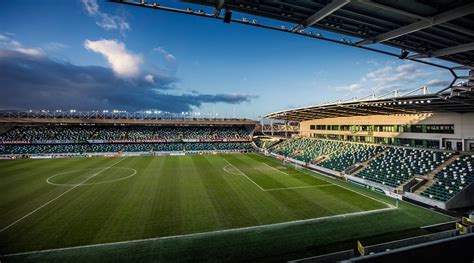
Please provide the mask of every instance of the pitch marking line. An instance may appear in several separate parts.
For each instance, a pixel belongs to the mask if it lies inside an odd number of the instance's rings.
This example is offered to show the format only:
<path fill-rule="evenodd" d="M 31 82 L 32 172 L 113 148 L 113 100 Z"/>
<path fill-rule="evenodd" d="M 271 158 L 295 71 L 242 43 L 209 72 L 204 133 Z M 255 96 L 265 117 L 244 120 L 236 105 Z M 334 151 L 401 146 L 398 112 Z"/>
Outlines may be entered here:
<path fill-rule="evenodd" d="M 132 171 L 132 173 L 124 177 L 112 180 L 110 180 L 94 183 L 79 183 L 80 186 L 96 185 L 101 184 L 107 183 L 111 183 L 123 180 L 130 178 L 134 176 L 138 173 L 136 169 L 134 169 L 126 167 L 114 167 L 111 169 L 116 169 L 127 170 Z M 100 168 L 87 168 L 85 169 L 79 169 L 71 170 L 59 173 L 49 177 L 46 180 L 47 183 L 51 185 L 58 186 L 76 186 L 79 184 L 64 184 L 51 182 L 51 179 L 58 176 L 79 171 L 88 171 L 102 169 Z M 111 168 L 110 166 L 109 169 Z"/>
<path fill-rule="evenodd" d="M 339 187 L 340 187 L 347 190 L 363 196 L 365 197 L 373 200 L 383 204 L 389 207 L 390 208 L 396 208 L 395 206 L 389 203 L 379 200 L 375 198 L 362 193 L 356 191 L 352 189 L 346 187 L 339 184 L 337 184 L 333 183 Z M 332 183 L 332 182 L 329 181 L 325 179 L 321 178 L 320 178 L 315 175 L 310 174 L 311 172 L 307 173 L 305 174 L 307 174 L 314 177 L 322 180 L 329 183 Z M 325 175 L 321 175 L 322 178 Z"/>
<path fill-rule="evenodd" d="M 312 185 L 300 186 L 292 187 L 272 188 L 269 189 L 260 187 L 258 187 L 264 191 L 272 191 L 287 190 L 305 188 L 314 188 L 332 186 L 338 186 L 334 184 L 323 184 L 321 185 Z M 224 171 L 230 174 L 237 175 L 245 175 L 234 166 L 230 164 L 223 167 L 223 169 Z M 233 167 L 237 171 L 240 173 L 236 173 L 228 170 L 228 167 Z M 282 172 L 286 174 L 285 172 L 278 170 L 278 171 Z M 270 166 L 268 166 L 274 169 L 277 169 Z"/>
<path fill-rule="evenodd" d="M 263 191 L 265 191 L 265 189 L 263 188 L 254 181 L 239 169 L 229 162 L 227 159 L 223 158 L 221 159 L 223 159 L 231 166 L 242 175 L 255 185 L 260 189 Z"/>
<path fill-rule="evenodd" d="M 376 201 L 384 204 L 390 208 L 394 208 L 395 206 L 391 204 L 385 202 L 369 196 L 346 187 L 339 184 L 334 183 L 323 178 L 324 176 L 325 175 L 321 175 L 321 178 L 313 174 L 312 175 L 312 171 L 306 171 L 302 173 L 308 175 L 324 181 L 328 183 L 333 184 L 337 186 L 352 192 L 356 193 L 365 197 Z M 274 169 L 279 171 L 288 175 L 286 172 L 282 171 L 271 166 L 263 162 L 265 164 L 270 167 L 274 168 Z"/>
<path fill-rule="evenodd" d="M 228 173 L 231 174 L 241 176 L 241 175 L 240 173 L 236 173 L 232 171 L 230 171 L 229 172 L 228 167 L 231 167 L 231 165 L 225 165 L 227 166 L 223 167 L 223 170 Z"/>
<path fill-rule="evenodd" d="M 265 189 L 264 191 L 271 191 L 288 190 L 294 189 L 311 188 L 317 188 L 322 187 L 337 186 L 333 184 L 323 184 L 321 185 L 316 185 L 298 186 L 294 187 L 278 188 Z"/>
<path fill-rule="evenodd" d="M 274 170 L 275 170 L 286 175 L 291 175 L 287 173 L 286 172 L 276 168 L 264 162 L 260 162 L 267 166 Z"/>
<path fill-rule="evenodd" d="M 52 249 L 33 251 L 14 253 L 10 254 L 0 255 L 0 257 L 9 257 L 44 253 L 77 249 L 98 247 L 119 245 L 135 243 L 164 240 L 205 236 L 226 233 L 251 231 L 252 230 L 263 228 L 270 228 L 290 226 L 302 224 L 311 223 L 322 221 L 330 219 L 352 217 L 383 212 L 396 209 L 394 206 L 389 208 L 385 208 L 366 211 L 356 212 L 315 218 L 298 220 L 278 223 L 237 228 L 220 230 L 205 232 L 170 236 L 124 241 L 96 244 Z"/>
<path fill-rule="evenodd" d="M 123 158 L 117 162 L 101 170 L 89 177 L 88 177 L 77 185 L 75 185 L 59 195 L 47 202 L 40 206 L 34 210 L 5 227 L 0 230 L 0 233 L 3 232 L 16 224 L 26 218 L 53 202 L 63 196 L 80 186 L 96 176 L 104 171 L 108 170 L 109 169 L 113 166 L 119 163 L 125 159 L 127 158 Z"/>

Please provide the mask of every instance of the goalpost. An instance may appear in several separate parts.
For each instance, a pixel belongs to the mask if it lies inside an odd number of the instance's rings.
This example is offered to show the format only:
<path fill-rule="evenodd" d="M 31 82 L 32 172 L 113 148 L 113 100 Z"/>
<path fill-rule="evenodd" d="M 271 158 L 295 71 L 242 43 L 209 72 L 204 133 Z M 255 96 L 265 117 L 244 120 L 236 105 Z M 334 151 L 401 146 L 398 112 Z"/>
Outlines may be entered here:
<path fill-rule="evenodd" d="M 294 168 L 294 169 L 299 171 L 303 169 L 303 168 L 298 165 L 295 163 L 289 161 L 285 158 L 284 160 L 283 158 L 283 165 L 287 167 Z"/>

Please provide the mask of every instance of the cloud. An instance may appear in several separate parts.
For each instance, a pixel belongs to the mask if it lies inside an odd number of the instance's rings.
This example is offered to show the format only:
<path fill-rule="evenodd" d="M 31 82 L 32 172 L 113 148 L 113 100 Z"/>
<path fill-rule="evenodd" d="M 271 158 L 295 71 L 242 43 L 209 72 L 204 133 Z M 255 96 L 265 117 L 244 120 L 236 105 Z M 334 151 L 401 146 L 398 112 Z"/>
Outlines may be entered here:
<path fill-rule="evenodd" d="M 336 87 L 336 90 L 341 91 L 349 92 L 357 94 L 363 94 L 367 95 L 372 94 L 384 94 L 396 90 L 408 90 L 413 89 L 422 85 L 426 78 L 436 73 L 432 71 L 422 70 L 424 69 L 415 63 L 406 63 L 398 66 L 386 65 L 378 68 L 368 73 L 358 81 L 355 83 L 343 86 Z M 434 81 L 430 86 L 440 86 L 441 84 Z"/>
<path fill-rule="evenodd" d="M 251 101 L 255 96 L 237 93 L 233 94 L 203 94 L 196 92 L 180 94 L 174 94 L 166 93 L 170 85 L 177 79 L 171 76 L 153 76 L 154 84 L 143 78 L 125 79 L 117 77 L 113 70 L 105 67 L 95 66 L 80 66 L 65 62 L 53 60 L 46 56 L 34 56 L 14 50 L 0 49 L 0 82 L 2 86 L 0 100 L 0 109 L 6 110 L 51 109 L 64 109 L 91 110 L 114 109 L 133 111 L 149 109 L 154 109 L 171 112 L 191 111 L 205 103 L 219 103 L 236 104 Z"/>
<path fill-rule="evenodd" d="M 356 83 L 346 86 L 342 86 L 336 87 L 337 92 L 338 91 L 342 91 L 354 93 L 360 93 L 362 90 L 362 85 L 358 83 Z"/>
<path fill-rule="evenodd" d="M 153 51 L 161 53 L 164 57 L 164 58 L 167 62 L 167 63 L 171 64 L 175 64 L 176 62 L 176 57 L 170 53 L 166 51 L 163 47 L 156 47 L 158 48 L 154 48 Z"/>
<path fill-rule="evenodd" d="M 145 81 L 146 81 L 152 84 L 155 84 L 154 77 L 153 75 L 149 74 L 148 74 L 144 77 Z"/>
<path fill-rule="evenodd" d="M 377 82 L 378 83 L 391 84 L 395 82 L 401 82 L 414 80 L 427 75 L 428 73 L 421 70 L 419 66 L 413 63 L 405 64 L 395 67 L 390 66 L 386 66 L 377 70 L 368 73 L 366 76 L 367 81 Z"/>
<path fill-rule="evenodd" d="M 28 55 L 36 56 L 40 56 L 43 55 L 43 51 L 39 48 L 27 48 L 19 47 L 15 49 L 18 51 L 24 53 Z"/>
<path fill-rule="evenodd" d="M 367 60 L 366 63 L 370 65 L 377 66 L 381 65 L 376 61 L 371 59 L 372 60 Z"/>
<path fill-rule="evenodd" d="M 444 80 L 434 79 L 426 83 L 426 86 L 431 87 L 448 87 L 446 86 L 450 85 L 451 81 L 447 80 Z"/>
<path fill-rule="evenodd" d="M 14 50 L 28 55 L 36 56 L 40 56 L 44 55 L 43 49 L 39 48 L 29 48 L 25 47 L 19 42 L 5 35 L 0 34 L 0 47 L 6 49 L 10 50 Z"/>
<path fill-rule="evenodd" d="M 114 16 L 101 12 L 98 5 L 97 0 L 82 0 L 82 3 L 88 15 L 96 19 L 96 24 L 106 30 L 119 30 L 123 36 L 125 31 L 130 30 L 130 26 L 128 22 L 124 18 L 120 16 Z"/>
<path fill-rule="evenodd" d="M 97 41 L 85 40 L 84 47 L 88 50 L 103 55 L 111 66 L 113 70 L 118 76 L 127 78 L 132 77 L 136 77 L 140 72 L 140 66 L 143 62 L 143 59 L 141 55 L 132 53 L 126 49 L 125 44 L 116 40 L 109 40 L 103 39 Z"/>
<path fill-rule="evenodd" d="M 68 46 L 62 43 L 58 42 L 51 42 L 47 44 L 45 48 L 46 49 L 56 51 L 54 50 L 59 50 L 67 48 Z"/>

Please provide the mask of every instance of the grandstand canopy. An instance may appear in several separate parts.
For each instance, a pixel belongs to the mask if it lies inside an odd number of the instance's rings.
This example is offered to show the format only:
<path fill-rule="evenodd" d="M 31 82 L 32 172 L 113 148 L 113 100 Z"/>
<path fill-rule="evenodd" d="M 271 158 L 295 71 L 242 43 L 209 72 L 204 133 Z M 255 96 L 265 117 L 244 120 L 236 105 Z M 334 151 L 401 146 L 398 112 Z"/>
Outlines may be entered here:
<path fill-rule="evenodd" d="M 230 10 L 257 16 L 293 23 L 295 26 L 286 30 L 297 33 L 306 28 L 317 28 L 357 38 L 357 42 L 349 44 L 360 47 L 364 47 L 373 44 L 380 43 L 411 52 L 403 54 L 409 58 L 419 58 L 434 57 L 459 64 L 474 67 L 474 2 L 470 0 L 418 0 L 414 1 L 374 0 L 316 0 L 312 1 L 298 0 L 287 1 L 280 0 L 182 0 L 184 2 L 215 7 L 215 17 L 220 15 L 222 10 Z"/>
<path fill-rule="evenodd" d="M 427 113 L 438 112 L 455 112 L 459 113 L 474 112 L 474 91 L 465 91 L 459 92 L 455 90 L 450 94 L 437 94 L 408 96 L 400 97 L 377 99 L 372 99 L 356 101 L 351 101 L 296 108 L 267 114 L 264 118 L 293 121 L 304 121 L 316 119 L 342 117 L 378 115 L 407 114 Z"/>

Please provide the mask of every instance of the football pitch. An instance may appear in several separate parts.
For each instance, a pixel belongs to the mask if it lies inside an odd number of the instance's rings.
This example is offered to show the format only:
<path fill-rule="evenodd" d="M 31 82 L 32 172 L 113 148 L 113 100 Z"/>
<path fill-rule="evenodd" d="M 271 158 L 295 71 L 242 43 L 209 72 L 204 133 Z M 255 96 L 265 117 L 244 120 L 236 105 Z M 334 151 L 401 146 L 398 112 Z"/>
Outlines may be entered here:
<path fill-rule="evenodd" d="M 307 171 L 297 170 L 271 158 L 256 154 L 220 154 L 155 157 L 87 158 L 0 161 L 0 262 L 65 260 L 110 261 L 283 261 L 355 247 L 355 241 L 361 240 L 367 243 L 381 242 L 425 233 L 420 227 L 449 221 L 453 218 L 404 202 L 396 206 L 394 200 L 364 188 Z"/>

